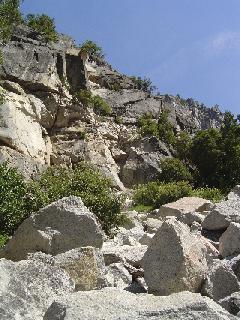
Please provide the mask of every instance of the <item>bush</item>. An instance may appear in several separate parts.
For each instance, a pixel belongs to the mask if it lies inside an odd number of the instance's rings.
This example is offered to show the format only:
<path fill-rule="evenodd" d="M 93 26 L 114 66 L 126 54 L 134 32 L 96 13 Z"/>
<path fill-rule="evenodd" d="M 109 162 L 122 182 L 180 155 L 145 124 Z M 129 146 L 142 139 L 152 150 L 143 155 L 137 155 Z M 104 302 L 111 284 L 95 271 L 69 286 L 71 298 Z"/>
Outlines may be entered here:
<path fill-rule="evenodd" d="M 1 0 L 0 3 L 0 39 L 6 41 L 4 40 L 9 40 L 12 34 L 14 24 L 19 24 L 23 21 L 21 13 L 19 9 L 20 1 L 18 0 Z"/>
<path fill-rule="evenodd" d="M 79 102 L 80 102 L 86 107 L 92 107 L 95 113 L 96 113 L 99 115 L 105 116 L 109 115 L 112 111 L 111 108 L 103 98 L 97 95 L 95 96 L 93 96 L 90 90 L 85 89 L 81 89 L 80 91 L 75 93 L 74 98 L 76 100 Z"/>
<path fill-rule="evenodd" d="M 169 112 L 168 110 L 164 110 L 160 115 L 158 121 L 158 135 L 159 139 L 168 145 L 174 145 L 176 140 L 175 137 L 174 133 L 173 126 L 168 120 Z"/>
<path fill-rule="evenodd" d="M 122 221 L 123 217 L 121 214 L 121 206 L 122 202 L 120 197 L 116 196 L 111 190 L 112 184 L 110 180 L 104 177 L 97 171 L 90 166 L 84 163 L 80 163 L 75 169 L 55 168 L 50 168 L 41 176 L 40 180 L 32 183 L 30 187 L 33 201 L 32 206 L 33 211 L 37 211 L 38 209 L 47 205 L 56 200 L 72 195 L 81 197 L 84 203 L 91 211 L 97 215 L 104 229 L 108 233 L 110 233 L 111 228 L 117 227 Z"/>
<path fill-rule="evenodd" d="M 151 135 L 152 136 L 158 136 L 158 130 L 156 120 L 155 122 L 152 115 L 153 114 L 149 112 L 141 116 L 138 120 L 138 125 L 140 128 L 140 134 L 143 136 Z"/>
<path fill-rule="evenodd" d="M 138 90 L 140 90 L 148 93 L 151 94 L 156 90 L 156 86 L 154 86 L 152 85 L 152 81 L 148 78 L 141 79 L 143 78 L 139 77 L 131 76 L 133 77 L 130 77 L 134 84 L 134 88 Z"/>
<path fill-rule="evenodd" d="M 168 158 L 160 161 L 160 164 L 161 172 L 159 175 L 159 180 L 165 182 L 171 182 L 186 181 L 191 182 L 193 179 L 191 174 L 189 170 L 184 163 L 180 160 L 176 158 Z"/>
<path fill-rule="evenodd" d="M 22 176 L 14 169 L 7 166 L 7 164 L 1 164 L 0 167 L 0 234 L 11 234 L 27 215 L 28 211 L 27 184 L 26 186 Z"/>
<path fill-rule="evenodd" d="M 55 24 L 54 19 L 53 19 L 47 15 L 44 14 L 40 15 L 28 14 L 25 20 L 25 22 L 28 26 L 32 28 L 36 31 L 43 34 L 45 39 L 47 42 L 50 41 L 56 42 L 58 38 L 58 33 L 57 35 Z"/>
<path fill-rule="evenodd" d="M 221 190 L 220 190 L 216 188 L 198 188 L 194 190 L 193 190 L 191 195 L 194 196 L 199 197 L 210 200 L 214 202 L 218 202 L 222 200 L 224 197 L 224 195 Z"/>
<path fill-rule="evenodd" d="M 171 202 L 175 201 L 183 197 L 191 195 L 192 187 L 186 182 L 182 181 L 175 183 L 167 183 L 151 182 L 147 184 L 143 185 L 139 185 L 134 192 L 133 198 L 135 205 L 153 206 L 154 208 L 158 208 L 162 205 Z"/>
<path fill-rule="evenodd" d="M 94 42 L 90 40 L 86 40 L 85 42 L 80 45 L 80 49 L 82 52 L 86 52 L 90 57 L 94 58 L 98 58 L 102 59 L 104 58 L 104 54 L 102 48 L 99 46 Z"/>

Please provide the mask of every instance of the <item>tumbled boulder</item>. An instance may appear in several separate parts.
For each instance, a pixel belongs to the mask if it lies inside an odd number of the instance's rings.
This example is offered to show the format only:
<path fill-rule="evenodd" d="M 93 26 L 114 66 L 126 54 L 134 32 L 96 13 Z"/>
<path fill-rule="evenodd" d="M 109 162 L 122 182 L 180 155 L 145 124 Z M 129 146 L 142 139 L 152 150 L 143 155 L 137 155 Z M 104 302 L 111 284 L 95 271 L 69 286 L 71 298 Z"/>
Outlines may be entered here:
<path fill-rule="evenodd" d="M 202 228 L 208 230 L 222 230 L 224 231 L 229 225 L 232 222 L 240 223 L 240 198 L 238 195 L 238 187 L 237 185 L 230 193 L 227 198 L 227 200 L 222 201 L 216 204 L 215 206 L 205 218 L 202 224 Z"/>
<path fill-rule="evenodd" d="M 238 254 L 240 253 L 240 223 L 230 223 L 229 227 L 227 229 L 222 235 L 219 240 L 219 252 L 222 257 L 225 257 Z"/>
<path fill-rule="evenodd" d="M 177 292 L 184 291 L 199 292 L 207 270 L 206 249 L 200 238 L 190 233 L 190 228 L 173 218 L 165 221 L 152 239 L 151 243 L 144 257 L 143 264 L 145 275 L 145 279 L 149 289 L 149 292 L 159 295 L 166 295 Z"/>
<path fill-rule="evenodd" d="M 204 198 L 194 197 L 184 197 L 174 202 L 163 205 L 159 208 L 158 212 L 158 216 L 162 218 L 164 218 L 168 216 L 174 216 L 180 221 L 190 226 L 194 221 L 199 222 L 201 223 L 204 217 L 205 216 L 203 214 L 207 211 L 212 208 L 213 204 L 208 200 L 202 199 Z"/>
<path fill-rule="evenodd" d="M 80 198 L 71 196 L 72 197 L 64 198 L 49 205 L 30 217 L 24 221 L 4 248 L 3 256 L 12 260 L 20 260 L 26 258 L 27 254 L 33 252 L 41 251 L 48 254 L 55 255 L 68 251 L 75 248 L 90 246 L 100 248 L 103 242 L 104 234 L 99 223 L 97 222 L 96 218 L 84 205 Z"/>
<path fill-rule="evenodd" d="M 99 291 L 79 292 L 75 293 L 53 303 L 44 316 L 44 320 L 80 320 L 84 319 L 93 320 L 137 320 L 152 319 L 173 320 L 177 319 L 182 320 L 190 319 L 199 320 L 205 319 L 210 320 L 231 320 L 236 319 L 220 306 L 207 297 L 203 297 L 199 294 L 187 292 L 184 292 L 165 297 L 158 297 L 148 294 L 135 294 L 125 291 L 112 288 L 107 288 Z"/>
<path fill-rule="evenodd" d="M 44 314 L 47 309 L 56 298 L 65 295 L 74 290 L 74 285 L 73 283 L 65 271 L 59 268 L 40 261 L 25 260 L 18 262 L 14 262 L 4 259 L 0 259 L 0 320 L 7 320 L 13 319 L 24 320 L 42 320 Z"/>
<path fill-rule="evenodd" d="M 203 294 L 208 296 L 214 300 L 217 301 L 226 297 L 240 290 L 240 286 L 238 280 L 236 276 L 229 265 L 228 265 L 226 261 L 216 260 L 213 264 L 209 270 L 208 274 L 202 289 Z"/>
<path fill-rule="evenodd" d="M 55 256 L 48 255 L 40 252 L 28 255 L 28 260 L 41 261 L 53 265 L 62 269 L 66 271 L 70 278 L 75 284 L 75 291 L 83 291 L 100 289 L 109 285 L 106 279 L 106 271 L 104 263 L 103 257 L 100 250 L 96 248 L 92 247 L 84 247 L 82 248 L 78 248 L 59 254 Z"/>

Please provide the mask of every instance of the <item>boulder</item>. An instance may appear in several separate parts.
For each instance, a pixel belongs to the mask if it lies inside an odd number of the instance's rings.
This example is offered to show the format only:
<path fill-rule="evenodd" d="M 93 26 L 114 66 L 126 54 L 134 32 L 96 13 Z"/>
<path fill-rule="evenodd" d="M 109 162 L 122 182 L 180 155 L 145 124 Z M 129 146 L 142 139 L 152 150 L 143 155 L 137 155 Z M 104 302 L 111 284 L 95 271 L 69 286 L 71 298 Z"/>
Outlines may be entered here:
<path fill-rule="evenodd" d="M 212 211 L 206 216 L 202 224 L 202 228 L 208 230 L 226 230 L 231 222 L 233 222 L 240 223 L 240 199 L 237 195 L 237 192 L 238 188 L 236 188 L 228 195 L 228 199 L 220 202 L 216 204 Z"/>
<path fill-rule="evenodd" d="M 232 222 L 227 229 L 222 235 L 219 240 L 219 252 L 222 257 L 225 257 L 238 254 L 240 253 L 240 223 L 236 223 Z"/>
<path fill-rule="evenodd" d="M 240 313 L 240 292 L 235 292 L 229 296 L 222 299 L 218 302 L 220 305 L 230 313 L 234 315 L 238 315 L 237 319 L 239 319 Z"/>
<path fill-rule="evenodd" d="M 107 286 L 106 273 L 103 257 L 99 249 L 92 247 L 84 247 L 71 250 L 55 256 L 47 255 L 41 252 L 33 254 L 29 254 L 28 257 L 29 260 L 40 261 L 50 264 L 65 270 L 68 275 L 75 285 L 75 291 L 84 291 L 91 290 L 100 289 Z"/>
<path fill-rule="evenodd" d="M 229 265 L 224 261 L 215 260 L 213 264 L 209 270 L 208 274 L 203 286 L 202 291 L 203 294 L 208 296 L 214 300 L 217 301 L 226 297 L 240 290 L 240 286 L 237 278 Z"/>
<path fill-rule="evenodd" d="M 161 226 L 163 222 L 161 220 L 152 218 L 147 218 L 147 219 L 144 223 L 144 225 L 146 232 L 151 233 L 149 234 L 156 233 L 157 231 Z"/>
<path fill-rule="evenodd" d="M 113 288 L 107 288 L 99 291 L 81 292 L 74 293 L 54 302 L 47 311 L 43 319 L 46 320 L 81 320 L 79 319 L 98 320 L 102 319 L 109 320 L 130 320 L 143 319 L 184 320 L 189 319 L 200 320 L 204 319 L 211 320 L 231 320 L 236 319 L 220 306 L 207 297 L 203 297 L 199 294 L 184 292 L 165 297 L 157 297 L 150 294 L 135 294 L 125 291 Z"/>
<path fill-rule="evenodd" d="M 157 214 L 160 218 L 164 218 L 172 216 L 175 216 L 178 220 L 187 225 L 192 226 L 193 223 L 202 223 L 208 210 L 213 207 L 213 204 L 209 201 L 201 198 L 195 197 L 184 197 L 172 203 L 169 203 L 164 205 L 159 208 Z"/>
<path fill-rule="evenodd" d="M 57 297 L 63 296 L 74 290 L 74 284 L 70 279 L 66 272 L 57 267 L 39 261 L 25 260 L 18 262 L 12 262 L 1 258 L 0 263 L 0 315 L 1 320 L 8 320 L 12 319 L 25 320 L 42 320 L 46 310 Z"/>
<path fill-rule="evenodd" d="M 41 251 L 48 254 L 55 255 L 80 247 L 91 246 L 99 248 L 102 246 L 104 235 L 100 225 L 97 221 L 95 215 L 88 210 L 84 205 L 81 199 L 73 196 L 61 199 L 49 205 L 27 219 L 22 223 L 13 236 L 4 248 L 4 257 L 13 260 L 20 260 L 26 258 L 27 254 L 33 252 Z"/>
<path fill-rule="evenodd" d="M 113 263 L 115 264 L 111 264 L 108 268 L 108 271 L 107 276 L 106 276 L 108 281 L 111 286 L 124 289 L 125 288 L 129 286 L 132 282 L 132 277 L 131 275 L 125 267 L 123 263 Z"/>
<path fill-rule="evenodd" d="M 145 279 L 149 289 L 149 292 L 159 295 L 167 295 L 173 293 L 187 290 L 193 292 L 199 292 L 207 271 L 206 248 L 198 236 L 191 234 L 189 227 L 172 218 L 165 221 L 152 239 L 151 243 L 144 257 L 143 266 L 145 274 Z"/>
<path fill-rule="evenodd" d="M 126 262 L 133 266 L 137 267 L 142 266 L 143 260 L 144 255 L 147 249 L 147 245 L 140 245 L 140 244 L 136 246 L 122 245 L 123 246 L 116 245 L 112 242 L 105 242 L 103 246 L 102 251 L 104 257 L 105 265 L 107 266 L 113 263 L 122 262 Z"/>

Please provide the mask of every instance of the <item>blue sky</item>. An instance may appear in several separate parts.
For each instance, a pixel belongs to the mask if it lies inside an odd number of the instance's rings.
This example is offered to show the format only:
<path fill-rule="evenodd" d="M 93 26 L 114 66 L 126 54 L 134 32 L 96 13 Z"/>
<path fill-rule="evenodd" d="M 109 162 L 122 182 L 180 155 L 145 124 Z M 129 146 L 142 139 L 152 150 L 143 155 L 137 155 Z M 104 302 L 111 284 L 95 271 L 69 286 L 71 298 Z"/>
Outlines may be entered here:
<path fill-rule="evenodd" d="M 178 94 L 185 98 L 192 97 L 209 106 L 217 104 L 224 110 L 230 110 L 236 114 L 240 112 L 240 0 L 235 0 L 25 0 L 22 6 L 23 13 L 46 13 L 55 19 L 57 30 L 73 37 L 78 45 L 86 39 L 93 40 L 102 46 L 109 62 L 118 70 L 129 75 L 137 75 L 149 77 L 158 88 L 161 93 Z"/>

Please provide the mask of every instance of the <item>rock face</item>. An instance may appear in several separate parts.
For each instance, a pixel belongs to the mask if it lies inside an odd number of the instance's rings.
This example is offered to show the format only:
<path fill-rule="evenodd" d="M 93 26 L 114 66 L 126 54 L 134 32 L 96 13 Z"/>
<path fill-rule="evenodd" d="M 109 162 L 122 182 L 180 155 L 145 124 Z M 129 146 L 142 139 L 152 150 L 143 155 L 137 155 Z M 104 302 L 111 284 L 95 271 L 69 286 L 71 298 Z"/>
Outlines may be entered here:
<path fill-rule="evenodd" d="M 0 316 L 1 320 L 19 319 L 20 320 L 41 320 L 46 310 L 56 298 L 65 295 L 74 290 L 74 285 L 65 271 L 58 268 L 39 261 L 26 261 L 14 262 L 2 259 L 0 261 L 0 280 L 1 284 L 0 289 Z"/>
<path fill-rule="evenodd" d="M 240 253 L 240 224 L 238 223 L 234 223 L 232 222 L 227 229 L 220 238 L 219 241 L 219 251 L 222 257 L 225 257 L 238 254 Z"/>
<path fill-rule="evenodd" d="M 144 257 L 144 261 L 143 265 L 145 273 L 145 279 L 149 289 L 149 292 L 159 295 L 166 295 L 177 292 L 184 291 L 199 292 L 207 271 L 206 252 L 206 248 L 205 247 L 198 238 L 191 234 L 189 228 L 185 225 L 173 219 L 170 219 L 164 222 L 153 238 Z"/>
<path fill-rule="evenodd" d="M 166 297 L 156 297 L 151 295 L 143 294 L 135 295 L 125 291 L 120 291 L 116 289 L 105 289 L 100 291 L 80 292 L 70 295 L 65 299 L 59 300 L 53 303 L 44 316 L 44 320 L 78 320 L 82 319 L 95 320 L 101 319 L 110 320 L 127 320 L 159 319 L 170 320 L 177 319 L 181 320 L 192 319 L 224 320 L 236 318 L 230 314 L 208 298 L 199 296 L 201 295 L 187 292 L 176 294 Z"/>
<path fill-rule="evenodd" d="M 87 246 L 101 247 L 104 239 L 104 234 L 94 215 L 86 208 L 80 198 L 74 197 L 67 198 L 64 198 L 49 205 L 27 219 L 23 222 L 15 233 L 13 237 L 7 244 L 4 249 L 4 257 L 13 260 L 20 260 L 26 258 L 28 253 L 40 251 L 54 255 L 68 251 L 75 248 Z"/>
<path fill-rule="evenodd" d="M 152 112 L 155 121 L 163 110 L 170 110 L 170 120 L 173 124 L 176 131 L 184 129 L 190 132 L 211 127 L 219 127 L 222 122 L 223 116 L 216 108 L 208 109 L 191 100 L 182 101 L 172 96 L 154 96 L 137 89 L 133 79 L 119 73 L 104 61 L 94 61 L 86 59 L 67 37 L 61 36 L 58 42 L 54 44 L 46 44 L 41 35 L 25 26 L 17 26 L 14 31 L 11 41 L 2 47 L 4 64 L 0 69 L 1 83 L 5 96 L 4 108 L 0 108 L 0 147 L 5 146 L 18 153 L 14 158 L 29 157 L 40 165 L 60 165 L 73 166 L 81 160 L 89 161 L 104 174 L 112 179 L 121 191 L 126 187 L 131 187 L 135 184 L 144 183 L 155 179 L 161 170 L 158 163 L 162 158 L 171 156 L 171 151 L 165 144 L 154 137 L 141 137 L 138 128 L 138 118 L 147 112 Z M 92 93 L 102 96 L 112 108 L 112 113 L 106 117 L 100 117 L 90 109 L 77 102 L 73 95 L 81 89 L 90 89 Z M 25 160 L 26 172 L 32 172 L 32 163 Z M 13 165 L 21 169 L 16 162 L 12 161 Z"/>

